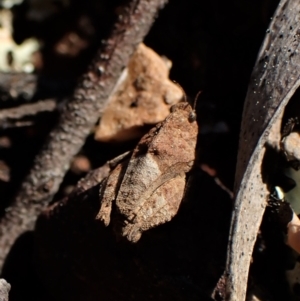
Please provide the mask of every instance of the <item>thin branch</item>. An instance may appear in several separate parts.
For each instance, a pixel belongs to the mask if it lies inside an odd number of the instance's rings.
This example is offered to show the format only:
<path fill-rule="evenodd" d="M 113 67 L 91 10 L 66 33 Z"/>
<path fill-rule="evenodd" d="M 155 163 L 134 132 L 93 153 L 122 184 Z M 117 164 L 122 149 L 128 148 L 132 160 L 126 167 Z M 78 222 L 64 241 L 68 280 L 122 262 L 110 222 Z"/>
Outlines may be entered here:
<path fill-rule="evenodd" d="M 72 157 L 79 151 L 91 129 L 98 119 L 106 104 L 109 96 L 112 92 L 122 72 L 136 48 L 148 32 L 159 9 L 164 6 L 167 0 L 132 0 L 120 15 L 110 36 L 103 44 L 103 48 L 96 55 L 93 62 L 80 80 L 72 98 L 63 111 L 58 125 L 50 134 L 48 140 L 36 158 L 33 167 L 24 182 L 13 203 L 2 220 L 0 226 L 1 237 L 0 242 L 0 264 L 2 264 L 14 241 L 23 232 L 33 228 L 37 216 L 48 203 L 57 191 L 64 176 L 69 167 Z"/>
<path fill-rule="evenodd" d="M 47 100 L 43 100 L 36 102 L 28 104 L 21 105 L 17 107 L 9 108 L 0 110 L 0 127 L 5 127 L 6 123 L 8 123 L 12 120 L 17 120 L 27 116 L 32 116 L 42 112 L 50 112 L 54 111 L 57 107 L 56 101 L 53 99 L 49 99 Z"/>

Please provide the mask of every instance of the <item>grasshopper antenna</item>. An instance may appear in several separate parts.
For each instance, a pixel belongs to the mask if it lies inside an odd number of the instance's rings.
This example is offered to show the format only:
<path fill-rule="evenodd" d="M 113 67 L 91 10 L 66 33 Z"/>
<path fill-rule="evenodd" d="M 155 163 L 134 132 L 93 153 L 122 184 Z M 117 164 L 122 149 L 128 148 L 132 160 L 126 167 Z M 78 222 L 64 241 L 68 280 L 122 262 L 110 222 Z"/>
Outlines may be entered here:
<path fill-rule="evenodd" d="M 199 98 L 200 94 L 201 96 L 202 91 L 199 91 L 196 96 L 194 100 L 193 106 L 193 110 L 192 111 L 189 115 L 189 121 L 192 122 L 196 121 L 197 117 L 196 112 L 195 108 L 196 109 L 197 102 Z"/>
<path fill-rule="evenodd" d="M 200 96 L 202 94 L 202 90 L 200 90 L 196 95 L 195 100 L 194 98 L 193 110 L 195 111 L 196 106 Z"/>
<path fill-rule="evenodd" d="M 202 91 L 199 91 L 196 96 L 193 104 L 193 109 L 190 113 L 188 118 L 189 122 L 193 122 L 196 121 L 197 117 L 195 109 L 196 107 L 196 105 L 200 95 L 201 95 Z M 184 100 L 185 102 L 189 102 L 187 100 L 187 96 L 182 86 L 177 82 L 173 80 L 173 81 L 181 90 L 183 94 Z"/>

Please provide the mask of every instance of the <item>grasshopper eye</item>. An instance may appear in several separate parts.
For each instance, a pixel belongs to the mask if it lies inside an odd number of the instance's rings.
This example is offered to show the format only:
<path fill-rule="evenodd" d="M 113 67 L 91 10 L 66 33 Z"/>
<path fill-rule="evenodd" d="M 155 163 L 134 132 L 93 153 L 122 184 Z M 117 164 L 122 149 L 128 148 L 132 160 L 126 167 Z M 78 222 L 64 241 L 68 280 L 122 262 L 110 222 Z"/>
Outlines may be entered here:
<path fill-rule="evenodd" d="M 194 110 L 193 111 L 189 113 L 188 120 L 191 124 L 193 122 L 196 121 L 197 117 L 197 116 Z"/>

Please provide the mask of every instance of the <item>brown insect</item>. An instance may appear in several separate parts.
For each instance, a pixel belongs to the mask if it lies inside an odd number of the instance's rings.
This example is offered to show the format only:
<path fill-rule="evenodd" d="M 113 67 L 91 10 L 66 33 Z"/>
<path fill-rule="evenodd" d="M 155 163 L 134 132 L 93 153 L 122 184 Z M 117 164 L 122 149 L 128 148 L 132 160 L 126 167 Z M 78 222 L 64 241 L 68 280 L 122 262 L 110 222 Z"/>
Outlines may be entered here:
<path fill-rule="evenodd" d="M 121 235 L 127 237 L 128 241 L 136 242 L 140 239 L 142 232 L 171 220 L 176 215 L 184 194 L 186 179 L 186 173 L 190 171 L 195 161 L 195 151 L 197 139 L 198 129 L 194 111 L 187 101 L 172 106 L 170 115 L 162 122 L 158 124 L 147 133 L 140 141 L 134 150 L 129 160 L 119 163 L 104 181 L 100 191 L 101 205 L 100 210 L 96 218 L 102 220 L 106 226 L 111 221 L 112 208 L 116 208 L 116 212 L 121 218 Z"/>

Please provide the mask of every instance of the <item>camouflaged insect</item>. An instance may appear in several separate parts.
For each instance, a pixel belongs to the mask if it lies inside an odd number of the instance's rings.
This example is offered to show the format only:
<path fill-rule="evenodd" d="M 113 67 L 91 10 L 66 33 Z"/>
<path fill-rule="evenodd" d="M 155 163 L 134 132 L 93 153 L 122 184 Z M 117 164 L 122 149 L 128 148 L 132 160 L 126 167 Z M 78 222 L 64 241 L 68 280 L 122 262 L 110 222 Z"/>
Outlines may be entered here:
<path fill-rule="evenodd" d="M 105 180 L 100 190 L 100 195 L 101 205 L 100 210 L 96 218 L 102 220 L 105 225 L 109 225 L 111 221 L 112 209 L 121 219 L 121 235 L 126 237 L 130 242 L 135 242 L 140 239 L 142 232 L 171 220 L 176 214 L 178 210 L 184 194 L 186 179 L 186 173 L 190 171 L 195 161 L 195 151 L 197 139 L 198 129 L 194 111 L 186 101 L 173 106 L 171 109 L 171 114 L 162 122 L 158 124 L 147 134 L 142 138 L 134 150 L 129 160 L 119 163 Z"/>

